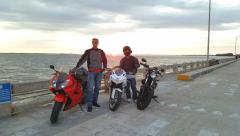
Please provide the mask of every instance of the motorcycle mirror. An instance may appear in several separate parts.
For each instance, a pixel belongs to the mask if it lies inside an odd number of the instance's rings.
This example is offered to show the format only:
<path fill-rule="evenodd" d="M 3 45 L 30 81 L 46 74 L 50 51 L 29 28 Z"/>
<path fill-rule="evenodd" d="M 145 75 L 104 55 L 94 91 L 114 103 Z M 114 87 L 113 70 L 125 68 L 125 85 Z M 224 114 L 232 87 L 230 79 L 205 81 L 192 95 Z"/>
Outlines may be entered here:
<path fill-rule="evenodd" d="M 163 69 L 159 70 L 163 73 L 165 72 L 165 69 Z"/>
<path fill-rule="evenodd" d="M 53 70 L 55 69 L 54 65 L 50 65 L 50 69 L 54 69 Z"/>
<path fill-rule="evenodd" d="M 146 62 L 148 61 L 144 58 L 142 58 L 142 62 Z"/>

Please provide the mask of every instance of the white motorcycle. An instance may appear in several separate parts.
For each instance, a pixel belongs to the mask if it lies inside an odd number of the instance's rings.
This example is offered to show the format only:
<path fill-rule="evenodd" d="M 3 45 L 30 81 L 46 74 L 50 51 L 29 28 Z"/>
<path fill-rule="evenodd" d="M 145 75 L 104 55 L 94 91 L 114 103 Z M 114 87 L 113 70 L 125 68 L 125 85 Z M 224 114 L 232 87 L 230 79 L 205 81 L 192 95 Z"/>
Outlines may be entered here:
<path fill-rule="evenodd" d="M 109 102 L 109 109 L 112 111 L 116 111 L 120 105 L 122 98 L 122 94 L 126 92 L 127 82 L 126 72 L 122 69 L 120 68 L 116 68 L 114 69 L 113 69 L 110 75 L 109 82 L 110 95 Z"/>

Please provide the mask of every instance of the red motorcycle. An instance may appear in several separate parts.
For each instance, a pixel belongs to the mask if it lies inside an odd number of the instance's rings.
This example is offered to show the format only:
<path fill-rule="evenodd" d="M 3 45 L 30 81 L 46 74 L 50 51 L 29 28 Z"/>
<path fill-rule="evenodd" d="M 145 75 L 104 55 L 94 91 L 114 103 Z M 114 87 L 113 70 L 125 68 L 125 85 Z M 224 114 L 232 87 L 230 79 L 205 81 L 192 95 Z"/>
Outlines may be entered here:
<path fill-rule="evenodd" d="M 51 123 L 56 123 L 61 110 L 66 111 L 70 109 L 79 104 L 83 103 L 84 99 L 84 95 L 83 90 L 86 85 L 84 87 L 83 83 L 87 80 L 85 80 L 87 76 L 87 72 L 84 71 L 84 68 L 81 68 L 74 71 L 70 71 L 69 74 L 62 72 L 57 71 L 52 64 L 51 66 L 50 64 L 50 68 L 54 70 L 55 72 L 53 75 L 52 79 L 50 80 L 50 84 L 49 89 L 51 92 L 55 94 L 54 100 L 55 102 L 52 111 L 50 119 Z M 64 108 L 61 107 L 65 106 L 64 107 Z"/>

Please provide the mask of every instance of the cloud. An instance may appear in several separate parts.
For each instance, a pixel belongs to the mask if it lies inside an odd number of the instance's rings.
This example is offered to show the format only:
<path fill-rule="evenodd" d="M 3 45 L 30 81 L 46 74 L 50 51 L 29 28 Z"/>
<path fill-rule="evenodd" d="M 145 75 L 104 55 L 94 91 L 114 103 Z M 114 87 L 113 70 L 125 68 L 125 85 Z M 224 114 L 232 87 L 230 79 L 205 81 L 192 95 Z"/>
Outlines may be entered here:
<path fill-rule="evenodd" d="M 109 0 L 105 1 L 95 0 L 20 0 L 2 0 L 0 6 L 0 22 L 11 22 L 16 25 L 11 28 L 44 30 L 51 31 L 74 31 L 84 33 L 108 33 L 115 32 L 130 31 L 141 28 L 152 28 L 156 29 L 161 28 L 183 28 L 206 29 L 207 25 L 208 11 L 208 0 L 149 0 L 151 1 L 143 0 Z M 240 14 L 239 4 L 228 6 L 223 5 L 223 1 L 220 3 L 213 3 L 212 16 L 212 21 L 213 29 L 220 30 L 231 29 L 235 29 L 235 27 L 227 27 L 224 24 L 240 22 Z"/>

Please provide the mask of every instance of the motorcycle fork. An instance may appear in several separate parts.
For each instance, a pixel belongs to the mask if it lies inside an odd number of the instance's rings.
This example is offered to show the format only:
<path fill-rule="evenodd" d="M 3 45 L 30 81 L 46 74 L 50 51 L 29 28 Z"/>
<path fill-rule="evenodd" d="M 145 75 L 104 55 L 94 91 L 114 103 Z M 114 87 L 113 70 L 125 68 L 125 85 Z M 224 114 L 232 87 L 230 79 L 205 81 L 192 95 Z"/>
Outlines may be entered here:
<path fill-rule="evenodd" d="M 111 92 L 111 97 L 113 100 L 116 92 L 117 91 L 119 91 L 113 88 Z M 122 96 L 122 94 L 124 92 L 120 92 Z M 121 89 L 120 87 L 119 89 Z"/>
<path fill-rule="evenodd" d="M 67 98 L 66 104 L 64 106 L 64 111 L 68 110 L 68 106 L 71 104 L 72 100 L 69 98 Z"/>

